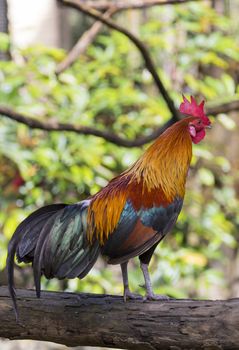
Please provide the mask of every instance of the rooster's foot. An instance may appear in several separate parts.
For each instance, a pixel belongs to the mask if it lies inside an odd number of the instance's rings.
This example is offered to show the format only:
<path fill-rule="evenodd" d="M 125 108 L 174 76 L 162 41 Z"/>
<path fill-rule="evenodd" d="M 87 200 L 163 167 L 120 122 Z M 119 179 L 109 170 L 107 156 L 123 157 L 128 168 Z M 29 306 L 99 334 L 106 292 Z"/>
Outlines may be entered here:
<path fill-rule="evenodd" d="M 129 288 L 128 290 L 127 288 L 124 292 L 123 298 L 125 303 L 128 300 L 142 300 L 142 296 L 138 294 L 130 292 Z"/>
<path fill-rule="evenodd" d="M 146 294 L 145 298 L 144 296 L 144 301 L 148 300 L 150 301 L 154 301 L 169 300 L 170 298 L 166 295 L 160 295 L 152 293 L 148 293 L 150 294 Z"/>

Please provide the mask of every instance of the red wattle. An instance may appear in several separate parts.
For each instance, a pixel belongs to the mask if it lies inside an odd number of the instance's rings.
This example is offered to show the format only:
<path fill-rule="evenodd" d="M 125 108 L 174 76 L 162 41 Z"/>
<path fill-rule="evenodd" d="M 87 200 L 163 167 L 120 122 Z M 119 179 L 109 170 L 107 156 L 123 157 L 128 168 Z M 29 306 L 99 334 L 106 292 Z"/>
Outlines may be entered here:
<path fill-rule="evenodd" d="M 195 137 L 190 136 L 192 137 L 192 142 L 195 144 L 199 143 L 205 136 L 205 133 L 206 135 L 205 129 L 201 129 L 199 132 L 198 130 Z"/>

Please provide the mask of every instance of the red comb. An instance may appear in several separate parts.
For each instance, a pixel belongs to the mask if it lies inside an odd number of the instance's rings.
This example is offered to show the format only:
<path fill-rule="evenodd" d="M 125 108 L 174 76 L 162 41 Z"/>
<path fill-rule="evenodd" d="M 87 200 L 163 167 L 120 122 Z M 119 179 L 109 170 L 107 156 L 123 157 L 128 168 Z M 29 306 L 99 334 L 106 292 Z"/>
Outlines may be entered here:
<path fill-rule="evenodd" d="M 211 123 L 209 119 L 206 115 L 204 111 L 204 99 L 198 106 L 193 96 L 191 96 L 191 101 L 187 100 L 187 99 L 183 94 L 183 101 L 180 106 L 179 109 L 181 113 L 192 116 L 201 118 L 204 124 L 206 125 L 210 125 Z"/>

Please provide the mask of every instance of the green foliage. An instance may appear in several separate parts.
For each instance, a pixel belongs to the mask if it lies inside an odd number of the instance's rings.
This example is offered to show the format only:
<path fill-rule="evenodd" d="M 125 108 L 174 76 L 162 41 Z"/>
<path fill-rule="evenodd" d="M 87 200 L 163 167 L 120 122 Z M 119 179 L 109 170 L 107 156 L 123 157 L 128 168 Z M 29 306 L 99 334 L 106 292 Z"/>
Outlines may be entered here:
<path fill-rule="evenodd" d="M 16 50 L 18 59 L 14 61 L 0 62 L 0 104 L 12 107 L 17 111 L 43 121 L 59 121 L 105 129 L 129 139 L 148 134 L 157 126 L 166 121 L 170 114 L 162 97 L 156 94 L 151 77 L 144 67 L 143 61 L 133 46 L 122 34 L 113 31 L 99 36 L 96 41 L 74 65 L 58 77 L 54 73 L 57 65 L 67 54 L 62 50 L 37 46 L 22 50 Z M 0 269 L 4 268 L 7 243 L 17 224 L 32 211 L 45 204 L 60 202 L 74 203 L 87 197 L 106 185 L 109 180 L 134 162 L 143 150 L 119 148 L 99 138 L 68 133 L 47 132 L 31 129 L 1 117 L 0 122 L 0 233 Z M 162 242 L 153 259 L 151 267 L 155 291 L 177 297 L 205 297 L 210 296 L 212 284 L 225 292 L 225 268 L 229 259 L 224 253 L 225 249 L 235 249 L 237 242 L 237 229 L 239 224 L 238 201 L 234 187 L 237 174 L 233 171 L 231 163 L 225 156 L 224 149 L 213 149 L 214 141 L 208 133 L 207 141 L 194 148 L 194 155 L 184 209 L 173 233 Z M 181 102 L 181 91 L 206 97 L 208 105 L 238 98 L 239 90 L 235 72 L 239 63 L 239 48 L 231 30 L 232 26 L 229 17 L 219 16 L 208 4 L 191 2 L 185 5 L 154 8 L 148 11 L 148 21 L 141 26 L 140 36 L 147 44 L 167 88 L 176 102 Z M 97 266 L 83 281 L 75 280 L 67 282 L 63 287 L 68 290 L 121 293 L 121 281 L 110 269 Z M 141 292 L 142 277 L 137 262 L 130 274 L 132 288 Z M 234 131 L 235 123 L 229 116 L 221 115 L 218 119 L 222 126 Z M 10 40 L 4 35 L 0 35 L 0 50 L 8 50 Z M 59 288 L 59 282 L 43 280 L 44 287 Z"/>

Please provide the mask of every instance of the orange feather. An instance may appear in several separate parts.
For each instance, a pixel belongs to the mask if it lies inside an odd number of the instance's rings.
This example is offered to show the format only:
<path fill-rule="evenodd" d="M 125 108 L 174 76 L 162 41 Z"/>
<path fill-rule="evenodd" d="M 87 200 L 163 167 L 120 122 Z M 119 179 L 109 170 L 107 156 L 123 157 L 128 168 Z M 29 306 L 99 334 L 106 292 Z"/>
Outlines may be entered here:
<path fill-rule="evenodd" d="M 91 242 L 95 239 L 98 239 L 102 245 L 108 237 L 114 230 L 117 226 L 123 209 L 128 199 L 130 199 L 135 209 L 146 208 L 150 208 L 155 205 L 158 206 L 166 206 L 170 203 L 177 197 L 183 198 L 185 193 L 185 186 L 186 178 L 192 155 L 192 143 L 190 135 L 188 131 L 188 123 L 196 118 L 194 117 L 188 117 L 176 123 L 166 130 L 146 151 L 133 166 L 114 179 L 104 188 L 93 197 L 89 207 L 87 220 L 88 226 L 88 237 Z"/>

